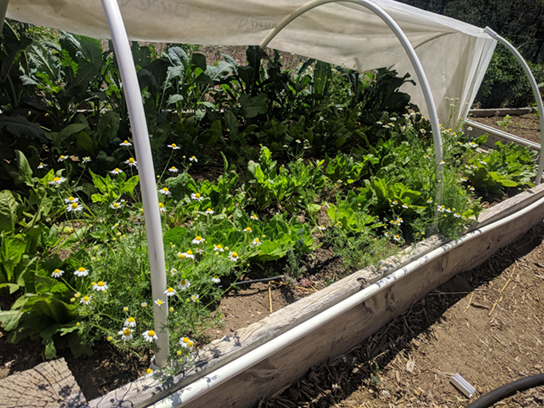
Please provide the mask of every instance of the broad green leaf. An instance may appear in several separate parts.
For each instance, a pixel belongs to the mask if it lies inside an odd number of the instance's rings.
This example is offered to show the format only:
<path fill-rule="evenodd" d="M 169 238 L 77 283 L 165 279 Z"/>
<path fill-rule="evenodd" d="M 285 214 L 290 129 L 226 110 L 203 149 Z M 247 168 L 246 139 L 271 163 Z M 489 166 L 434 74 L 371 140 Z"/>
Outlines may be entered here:
<path fill-rule="evenodd" d="M 18 310 L 12 310 L 8 311 L 0 311 L 0 321 L 2 328 L 6 331 L 10 331 L 14 329 L 18 326 L 22 313 Z"/>
<path fill-rule="evenodd" d="M 266 113 L 268 109 L 268 99 L 266 94 L 262 93 L 255 97 L 251 97 L 247 94 L 244 93 L 239 99 L 242 109 L 242 116 L 249 119 L 254 117 L 260 114 Z"/>
<path fill-rule="evenodd" d="M 59 132 L 53 139 L 52 144 L 60 148 L 65 141 L 65 140 L 69 138 L 74 135 L 78 134 L 82 131 L 86 129 L 89 125 L 78 123 L 73 124 L 69 125 Z"/>
<path fill-rule="evenodd" d="M 84 131 L 83 131 L 78 134 L 77 139 L 76 145 L 79 152 L 93 156 L 94 156 L 94 145 L 93 141 L 89 135 Z"/>
<path fill-rule="evenodd" d="M 7 235 L 2 237 L 0 249 L 0 253 L 1 271 L 2 269 L 6 283 L 17 283 L 17 277 L 13 274 L 22 257 L 25 252 L 26 246 L 26 239 L 21 235 L 19 234 L 14 236 Z"/>
<path fill-rule="evenodd" d="M 24 183 L 31 188 L 34 184 L 32 178 L 33 171 L 32 170 L 25 155 L 20 150 L 15 150 L 18 171 L 19 175 L 16 181 L 17 184 Z"/>
<path fill-rule="evenodd" d="M 4 191 L 0 191 L 0 233 L 6 231 L 10 232 L 14 230 L 17 219 L 17 210 L 18 204 L 11 191 L 7 190 L 2 190 Z"/>

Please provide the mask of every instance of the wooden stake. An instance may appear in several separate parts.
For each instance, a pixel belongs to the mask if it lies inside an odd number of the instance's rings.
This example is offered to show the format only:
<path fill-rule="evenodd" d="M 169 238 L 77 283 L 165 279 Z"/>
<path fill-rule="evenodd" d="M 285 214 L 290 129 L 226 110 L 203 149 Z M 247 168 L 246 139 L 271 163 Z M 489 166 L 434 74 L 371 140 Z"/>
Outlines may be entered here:
<path fill-rule="evenodd" d="M 270 313 L 273 313 L 272 301 L 271 290 L 271 286 L 270 281 L 268 285 L 269 297 Z"/>

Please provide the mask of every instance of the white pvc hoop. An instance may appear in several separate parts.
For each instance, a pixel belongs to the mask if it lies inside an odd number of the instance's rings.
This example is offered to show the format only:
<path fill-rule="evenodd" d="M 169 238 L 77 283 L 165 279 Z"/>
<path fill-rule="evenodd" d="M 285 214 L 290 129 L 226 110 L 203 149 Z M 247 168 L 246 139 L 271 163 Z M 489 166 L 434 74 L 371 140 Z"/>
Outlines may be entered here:
<path fill-rule="evenodd" d="M 430 86 L 421 63 L 413 47 L 406 36 L 403 31 L 393 18 L 380 7 L 367 0 L 314 0 L 302 6 L 286 17 L 274 28 L 260 44 L 260 48 L 265 48 L 276 35 L 294 20 L 303 14 L 319 6 L 330 3 L 339 3 L 343 2 L 356 4 L 364 7 L 370 10 L 380 17 L 396 35 L 407 54 L 414 68 L 423 92 L 430 118 L 433 136 L 435 155 L 437 167 L 437 178 L 439 191 L 437 201 L 438 203 L 442 194 L 443 160 L 443 149 L 439 121 Z"/>
<path fill-rule="evenodd" d="M 152 292 L 153 300 L 162 299 L 163 303 L 160 307 L 153 301 L 154 323 L 154 328 L 158 338 L 156 342 L 158 350 L 152 363 L 154 367 L 164 367 L 169 353 L 169 332 L 167 328 L 168 308 L 168 300 L 165 294 L 167 282 L 161 222 L 153 161 L 143 103 L 133 58 L 128 38 L 120 10 L 116 0 L 101 0 L 107 18 L 122 79 L 134 140 L 134 145 L 140 179 L 140 185 L 145 217 L 150 266 Z"/>
<path fill-rule="evenodd" d="M 542 151 L 544 144 L 544 108 L 538 85 L 527 63 L 515 47 L 489 27 L 486 27 L 484 30 L 486 33 L 506 47 L 516 58 L 523 68 L 525 73 L 529 80 L 535 97 L 539 114 L 541 130 L 541 145 L 539 159 L 539 168 L 535 180 L 535 184 L 540 184 L 544 167 L 544 155 Z"/>

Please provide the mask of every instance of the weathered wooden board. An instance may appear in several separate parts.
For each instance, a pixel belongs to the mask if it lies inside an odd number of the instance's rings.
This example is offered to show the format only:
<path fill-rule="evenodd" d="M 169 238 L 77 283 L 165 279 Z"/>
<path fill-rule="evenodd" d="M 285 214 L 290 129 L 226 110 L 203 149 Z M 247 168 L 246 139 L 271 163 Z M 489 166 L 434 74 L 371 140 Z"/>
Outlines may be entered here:
<path fill-rule="evenodd" d="M 52 361 L 45 362 L 37 366 L 32 369 L 17 373 L 0 380 L 0 408 L 32 408 L 36 407 L 45 408 L 75 408 L 80 407 L 86 404 L 85 398 L 63 358 Z"/>
<path fill-rule="evenodd" d="M 473 116 L 476 117 L 486 117 L 497 116 L 514 115 L 518 116 L 534 112 L 534 108 L 528 107 L 526 108 L 506 108 L 484 109 L 471 109 L 469 112 L 469 117 Z"/>
<path fill-rule="evenodd" d="M 143 377 L 100 398 L 90 402 L 90 407 L 110 407 L 128 404 L 133 407 L 144 407 L 163 398 L 240 356 L 250 351 L 345 299 L 365 287 L 404 265 L 445 244 L 448 240 L 431 237 L 405 253 L 387 260 L 378 268 L 366 268 L 306 298 L 302 299 L 239 331 L 230 336 L 215 341 L 198 352 L 197 367 L 181 375 L 156 380 L 151 376 Z M 457 267 L 450 272 L 438 272 L 436 268 L 446 261 L 434 262 L 434 271 L 429 265 L 425 267 L 429 275 L 423 278 L 424 284 L 420 289 L 417 283 L 407 287 L 406 279 L 402 279 L 403 296 L 397 295 L 392 290 L 392 296 L 397 296 L 402 305 L 393 307 L 397 298 L 388 298 L 390 313 L 379 309 L 379 298 L 373 302 L 378 302 L 368 323 L 362 327 L 353 327 L 357 341 L 361 341 L 380 327 L 394 316 L 393 311 L 398 314 L 405 302 L 410 303 L 458 272 L 476 266 L 507 242 L 510 236 L 514 239 L 520 236 L 525 230 L 520 230 L 513 235 L 501 228 L 496 239 L 499 246 L 486 235 L 479 237 L 479 244 L 485 251 L 474 244 L 478 249 L 474 251 L 474 246 L 464 246 L 467 256 L 458 248 L 455 253 L 460 253 L 458 262 L 464 269 Z M 511 199 L 505 201 L 480 215 L 481 222 L 475 227 L 497 220 L 535 201 L 544 195 L 544 185 L 540 185 Z M 311 365 L 331 356 L 328 346 L 315 345 L 326 349 L 300 360 L 295 352 L 287 361 L 293 365 L 286 370 L 291 373 L 303 373 Z M 335 346 L 334 350 L 347 350 L 352 346 L 351 334 L 338 331 L 342 336 L 333 336 Z M 531 226 L 543 218 L 537 212 L 524 217 Z M 280 384 L 285 384 L 297 377 L 289 376 L 284 378 L 274 370 L 275 375 L 281 379 Z M 265 385 L 277 390 L 276 383 L 269 383 L 270 378 L 265 375 Z M 258 383 L 260 377 L 255 374 L 248 376 Z M 242 387 L 244 391 L 255 386 L 246 384 Z M 412 301 L 404 300 L 412 297 L 411 290 L 415 290 Z M 238 394 L 234 393 L 232 397 L 235 402 Z M 305 348 L 312 348 L 305 342 Z M 211 406 L 229 406 L 220 404 Z M 376 317 L 383 313 L 383 318 Z M 471 257 L 472 251 L 476 255 Z"/>

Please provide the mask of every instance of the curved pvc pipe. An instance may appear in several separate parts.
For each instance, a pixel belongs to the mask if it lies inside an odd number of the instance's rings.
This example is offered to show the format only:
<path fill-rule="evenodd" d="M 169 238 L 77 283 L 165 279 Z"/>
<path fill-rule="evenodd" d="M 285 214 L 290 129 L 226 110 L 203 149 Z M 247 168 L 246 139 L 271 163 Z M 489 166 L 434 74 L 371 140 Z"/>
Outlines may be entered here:
<path fill-rule="evenodd" d="M 515 47 L 489 27 L 486 27 L 484 30 L 486 33 L 506 47 L 516 58 L 523 68 L 525 73 L 529 80 L 535 97 L 539 114 L 541 130 L 541 145 L 538 171 L 535 180 L 535 184 L 540 184 L 544 167 L 544 156 L 543 152 L 544 142 L 544 108 L 538 85 L 527 63 Z"/>
<path fill-rule="evenodd" d="M 116 0 L 101 0 L 108 22 L 123 84 L 134 140 L 134 145 L 138 168 L 145 218 L 149 256 L 153 300 L 162 299 L 164 304 L 160 307 L 153 302 L 154 320 L 154 329 L 158 337 L 156 343 L 159 350 L 155 355 L 154 364 L 159 367 L 163 367 L 166 363 L 169 352 L 169 332 L 166 327 L 168 314 L 168 301 L 164 293 L 166 289 L 166 274 L 162 231 L 155 174 L 144 109 L 139 85 L 133 58 L 128 38 L 120 10 Z"/>
<path fill-rule="evenodd" d="M 489 407 L 507 397 L 514 394 L 519 391 L 521 391 L 538 386 L 544 385 L 544 373 L 535 375 L 518 380 L 502 386 L 481 397 L 466 407 L 469 408 L 482 408 Z"/>
<path fill-rule="evenodd" d="M 421 63 L 413 47 L 405 34 L 395 20 L 380 7 L 368 0 L 314 0 L 299 8 L 283 19 L 265 39 L 261 42 L 260 47 L 265 48 L 279 32 L 299 16 L 319 6 L 330 3 L 339 3 L 343 2 L 356 4 L 365 7 L 373 12 L 384 21 L 397 37 L 407 54 L 416 72 L 417 77 L 422 88 L 430 118 L 433 135 L 435 155 L 437 167 L 437 180 L 439 184 L 439 193 L 436 201 L 439 202 L 442 194 L 443 162 L 443 150 L 442 141 L 438 117 L 430 87 Z"/>
<path fill-rule="evenodd" d="M 466 234 L 458 240 L 452 241 L 430 252 L 424 256 L 408 264 L 328 309 L 227 364 L 199 379 L 151 406 L 153 408 L 165 408 L 182 407 L 205 394 L 211 390 L 262 361 L 303 337 L 307 335 L 382 291 L 426 264 L 431 262 L 457 247 L 479 236 L 511 222 L 540 206 L 544 204 L 544 197 L 519 211 L 493 223 L 484 226 L 476 230 Z"/>

